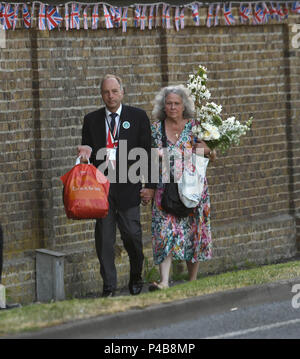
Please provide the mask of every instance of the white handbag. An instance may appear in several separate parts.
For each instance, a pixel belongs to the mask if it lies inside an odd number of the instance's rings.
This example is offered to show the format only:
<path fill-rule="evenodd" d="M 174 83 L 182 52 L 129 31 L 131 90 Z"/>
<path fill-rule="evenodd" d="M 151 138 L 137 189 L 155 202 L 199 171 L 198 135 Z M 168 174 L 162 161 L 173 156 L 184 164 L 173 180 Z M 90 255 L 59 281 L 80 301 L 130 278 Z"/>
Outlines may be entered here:
<path fill-rule="evenodd" d="M 178 183 L 178 190 L 180 198 L 186 207 L 191 208 L 195 208 L 199 203 L 201 199 L 203 191 L 206 172 L 207 166 L 209 162 L 209 159 L 203 156 L 192 153 L 192 160 L 193 166 L 185 166 L 182 175 L 181 179 Z"/>

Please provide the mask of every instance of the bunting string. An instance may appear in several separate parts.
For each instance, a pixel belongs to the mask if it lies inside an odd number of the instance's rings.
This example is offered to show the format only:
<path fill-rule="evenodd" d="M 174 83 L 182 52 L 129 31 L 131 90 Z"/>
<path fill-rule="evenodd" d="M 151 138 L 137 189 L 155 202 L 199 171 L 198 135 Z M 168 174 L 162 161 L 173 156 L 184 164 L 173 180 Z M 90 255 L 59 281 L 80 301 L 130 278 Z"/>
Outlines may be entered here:
<path fill-rule="evenodd" d="M 300 1 L 262 2 L 252 1 L 246 2 L 208 3 L 194 2 L 182 5 L 171 5 L 165 2 L 146 4 L 134 4 L 124 7 L 118 7 L 102 2 L 89 3 L 71 2 L 54 6 L 38 1 L 31 3 L 10 3 L 0 2 L 0 26 L 5 30 L 15 30 L 17 26 L 29 29 L 35 26 L 40 30 L 51 30 L 63 27 L 67 30 L 91 29 L 95 30 L 101 27 L 107 29 L 122 28 L 122 32 L 126 33 L 128 24 L 128 9 L 132 8 L 132 16 L 130 20 L 135 28 L 142 30 L 160 27 L 167 29 L 174 28 L 177 32 L 185 28 L 185 16 L 191 15 L 195 26 L 203 25 L 210 28 L 223 24 L 230 26 L 237 24 L 263 25 L 272 20 L 281 22 L 287 19 L 290 14 L 300 14 Z M 205 21 L 201 24 L 203 17 Z"/>

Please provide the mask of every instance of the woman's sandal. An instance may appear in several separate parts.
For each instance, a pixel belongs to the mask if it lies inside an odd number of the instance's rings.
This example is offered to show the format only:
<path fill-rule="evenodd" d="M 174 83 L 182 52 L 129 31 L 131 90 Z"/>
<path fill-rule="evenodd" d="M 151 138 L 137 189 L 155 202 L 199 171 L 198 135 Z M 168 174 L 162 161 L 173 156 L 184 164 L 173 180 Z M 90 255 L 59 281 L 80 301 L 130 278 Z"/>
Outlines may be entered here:
<path fill-rule="evenodd" d="M 168 288 L 168 286 L 163 286 L 159 283 L 154 282 L 150 284 L 148 289 L 149 289 L 150 292 L 164 289 Z"/>

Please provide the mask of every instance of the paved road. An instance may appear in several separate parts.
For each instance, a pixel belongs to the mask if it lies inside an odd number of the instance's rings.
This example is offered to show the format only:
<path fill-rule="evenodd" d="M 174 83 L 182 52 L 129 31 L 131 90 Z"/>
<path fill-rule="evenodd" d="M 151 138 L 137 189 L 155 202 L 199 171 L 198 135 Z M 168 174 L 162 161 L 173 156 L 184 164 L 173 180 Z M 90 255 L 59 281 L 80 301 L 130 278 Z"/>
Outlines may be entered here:
<path fill-rule="evenodd" d="M 19 335 L 13 338 L 34 338 L 47 339 L 51 338 L 88 339 L 156 339 L 162 340 L 173 339 L 232 338 L 300 338 L 300 277 L 295 279 L 261 286 L 256 286 L 206 295 L 170 304 L 163 304 L 143 309 L 138 309 L 114 315 L 79 321 L 43 330 L 38 332 Z M 293 294 L 292 290 L 293 287 L 297 289 Z"/>
<path fill-rule="evenodd" d="M 256 305 L 237 307 L 229 309 L 217 314 L 208 315 L 195 313 L 195 319 L 185 320 L 168 325 L 154 328 L 148 328 L 144 330 L 134 331 L 121 335 L 112 336 L 111 339 L 183 339 L 200 339 L 204 338 L 223 339 L 228 338 L 232 339 L 236 338 L 241 339 L 267 339 L 271 338 L 286 339 L 300 339 L 300 309 L 293 309 L 290 300 L 278 302 Z"/>

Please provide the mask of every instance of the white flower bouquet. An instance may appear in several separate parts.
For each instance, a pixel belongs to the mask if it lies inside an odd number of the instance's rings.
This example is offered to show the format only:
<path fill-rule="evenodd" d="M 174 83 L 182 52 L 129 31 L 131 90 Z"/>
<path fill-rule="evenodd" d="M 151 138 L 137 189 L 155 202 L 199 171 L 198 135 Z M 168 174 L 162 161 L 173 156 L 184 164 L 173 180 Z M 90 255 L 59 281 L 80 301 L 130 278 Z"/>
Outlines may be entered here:
<path fill-rule="evenodd" d="M 222 106 L 218 105 L 213 102 L 207 102 L 211 96 L 210 91 L 206 88 L 207 76 L 207 69 L 200 65 L 196 74 L 189 75 L 189 79 L 187 86 L 190 91 L 195 104 L 195 120 L 196 124 L 193 126 L 192 131 L 195 137 L 206 142 L 211 149 L 218 148 L 223 153 L 233 145 L 238 145 L 240 142 L 240 137 L 246 134 L 250 129 L 252 124 L 252 117 L 244 124 L 242 124 L 233 116 L 223 120 L 221 116 Z M 203 104 L 204 100 L 207 103 Z"/>

